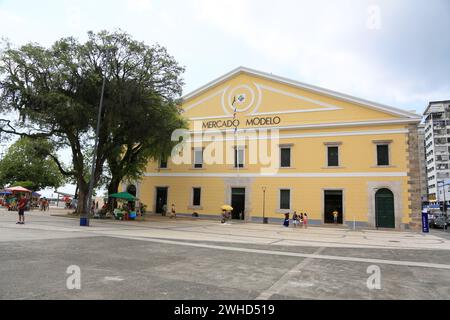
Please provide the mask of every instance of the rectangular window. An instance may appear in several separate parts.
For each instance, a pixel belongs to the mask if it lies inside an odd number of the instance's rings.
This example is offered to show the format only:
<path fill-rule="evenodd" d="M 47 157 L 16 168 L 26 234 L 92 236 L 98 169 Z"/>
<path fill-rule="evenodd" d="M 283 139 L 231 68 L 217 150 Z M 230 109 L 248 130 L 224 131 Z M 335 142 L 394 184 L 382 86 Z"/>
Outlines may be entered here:
<path fill-rule="evenodd" d="M 203 168 L 203 149 L 199 148 L 201 149 L 194 149 L 194 168 Z"/>
<path fill-rule="evenodd" d="M 339 147 L 337 146 L 329 146 L 327 147 L 328 153 L 328 166 L 331 167 L 339 166 Z"/>
<path fill-rule="evenodd" d="M 243 168 L 244 166 L 244 148 L 239 147 L 234 149 L 234 167 L 237 168 Z"/>
<path fill-rule="evenodd" d="M 291 148 L 287 147 L 281 147 L 280 150 L 280 167 L 284 168 L 288 168 L 291 167 Z"/>
<path fill-rule="evenodd" d="M 200 206 L 201 200 L 201 188 L 193 188 L 193 206 Z"/>
<path fill-rule="evenodd" d="M 378 145 L 377 146 L 377 165 L 380 166 L 388 166 L 389 164 L 389 145 L 387 144 L 380 145 L 382 144 Z"/>
<path fill-rule="evenodd" d="M 160 159 L 159 164 L 159 168 L 162 169 L 166 169 L 167 167 L 167 159 Z"/>
<path fill-rule="evenodd" d="M 290 208 L 290 190 L 288 189 L 282 189 L 284 190 L 280 190 L 280 209 L 285 209 L 289 210 Z"/>

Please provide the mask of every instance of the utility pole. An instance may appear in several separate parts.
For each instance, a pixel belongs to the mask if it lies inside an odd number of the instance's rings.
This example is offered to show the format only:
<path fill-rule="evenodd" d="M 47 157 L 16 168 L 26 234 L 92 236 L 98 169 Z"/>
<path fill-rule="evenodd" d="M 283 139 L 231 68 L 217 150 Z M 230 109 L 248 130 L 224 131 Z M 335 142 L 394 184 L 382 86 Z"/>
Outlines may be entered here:
<path fill-rule="evenodd" d="M 268 222 L 266 218 L 265 217 L 265 199 L 266 187 L 264 186 L 262 187 L 263 193 L 263 224 L 267 224 Z"/>
<path fill-rule="evenodd" d="M 98 140 L 100 128 L 101 119 L 101 115 L 103 107 L 104 94 L 107 74 L 106 73 L 107 65 L 109 58 L 109 53 L 107 50 L 104 62 L 103 78 L 101 92 L 99 107 L 98 111 L 96 131 L 94 147 L 93 153 L 93 157 L 91 169 L 91 173 L 88 192 L 87 199 L 85 199 L 85 208 L 84 213 L 80 219 L 80 226 L 89 226 L 89 220 L 90 212 L 92 205 L 92 198 L 96 167 L 97 156 Z"/>

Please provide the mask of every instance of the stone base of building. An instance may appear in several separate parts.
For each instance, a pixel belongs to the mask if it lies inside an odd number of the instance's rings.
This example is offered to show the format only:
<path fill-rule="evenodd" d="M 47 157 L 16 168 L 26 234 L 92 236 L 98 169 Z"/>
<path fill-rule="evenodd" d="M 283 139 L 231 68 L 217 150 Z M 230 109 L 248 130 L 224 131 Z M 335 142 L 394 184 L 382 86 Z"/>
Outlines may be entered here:
<path fill-rule="evenodd" d="M 375 230 L 378 228 L 371 227 L 367 221 L 346 221 L 342 224 L 335 225 L 338 227 L 342 227 L 350 229 L 368 229 Z M 415 225 L 412 223 L 407 224 L 402 222 L 399 227 L 394 229 L 384 229 L 382 230 L 403 231 L 421 231 L 421 225 Z M 194 219 L 207 220 L 215 220 L 219 222 L 222 218 L 218 215 L 206 214 L 201 214 Z M 247 222 L 259 224 L 263 224 L 263 217 L 251 217 L 251 221 L 239 220 L 232 220 L 232 222 L 237 223 L 243 223 Z M 308 225 L 315 226 L 328 226 L 332 227 L 334 224 L 325 223 L 321 220 L 313 219 L 308 220 Z M 284 218 L 279 218 L 269 217 L 267 219 L 269 224 L 276 225 L 282 225 L 284 221 Z M 177 216 L 184 217 L 192 217 L 192 214 L 184 213 L 177 213 Z"/>

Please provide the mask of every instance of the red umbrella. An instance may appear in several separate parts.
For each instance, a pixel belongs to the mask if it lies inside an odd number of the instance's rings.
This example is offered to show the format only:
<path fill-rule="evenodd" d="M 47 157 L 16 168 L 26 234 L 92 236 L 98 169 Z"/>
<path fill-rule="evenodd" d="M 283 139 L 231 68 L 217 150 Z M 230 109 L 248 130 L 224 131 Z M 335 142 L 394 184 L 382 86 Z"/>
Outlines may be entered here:
<path fill-rule="evenodd" d="M 5 190 L 13 192 L 26 192 L 31 193 L 32 191 L 20 186 L 15 187 L 7 188 Z"/>

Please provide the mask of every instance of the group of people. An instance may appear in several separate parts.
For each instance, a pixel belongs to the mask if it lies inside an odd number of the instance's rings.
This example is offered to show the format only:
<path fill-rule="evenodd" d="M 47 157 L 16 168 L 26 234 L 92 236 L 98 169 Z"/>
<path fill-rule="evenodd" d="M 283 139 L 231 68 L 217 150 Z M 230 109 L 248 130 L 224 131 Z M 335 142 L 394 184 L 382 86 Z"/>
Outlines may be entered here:
<path fill-rule="evenodd" d="M 169 213 L 169 217 L 174 219 L 176 219 L 176 213 L 175 204 L 172 204 L 171 209 Z M 166 216 L 168 212 L 167 206 L 165 203 L 162 208 L 162 215 L 165 216 Z"/>
<path fill-rule="evenodd" d="M 306 212 L 304 213 L 297 214 L 296 210 L 293 214 L 292 218 L 292 222 L 295 229 L 296 228 L 299 226 L 302 227 L 307 228 L 308 222 L 308 216 Z M 290 223 L 290 215 L 291 214 L 287 213 L 285 214 L 285 218 L 283 222 L 283 226 L 285 227 L 289 227 Z"/>

